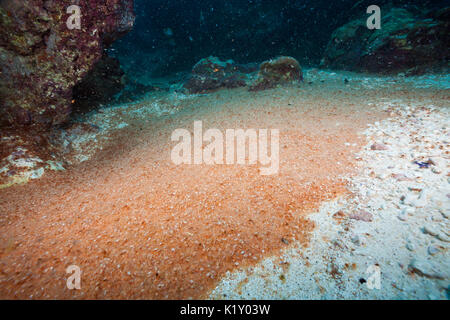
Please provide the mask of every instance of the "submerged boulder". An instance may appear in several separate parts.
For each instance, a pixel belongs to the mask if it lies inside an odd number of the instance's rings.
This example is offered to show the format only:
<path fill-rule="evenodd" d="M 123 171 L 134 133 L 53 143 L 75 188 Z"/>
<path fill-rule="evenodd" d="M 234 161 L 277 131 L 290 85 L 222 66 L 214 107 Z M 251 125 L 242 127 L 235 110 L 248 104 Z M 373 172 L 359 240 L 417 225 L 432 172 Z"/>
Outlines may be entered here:
<path fill-rule="evenodd" d="M 102 56 L 104 46 L 112 43 L 116 38 L 130 30 L 134 24 L 133 0 L 80 0 L 75 3 L 81 8 L 80 29 L 69 29 L 67 22 L 72 13 L 67 13 L 67 8 L 74 3 L 69 0 L 0 0 L 0 93 L 0 126 L 25 127 L 39 131 L 67 121 L 71 112 L 72 90 L 77 83 L 84 78 Z"/>
<path fill-rule="evenodd" d="M 280 84 L 284 84 L 295 81 L 303 81 L 303 75 L 302 70 L 298 61 L 291 57 L 282 56 L 275 59 L 263 62 L 260 66 L 260 70 L 256 81 L 250 88 L 251 91 L 257 91 L 272 88 Z"/>
<path fill-rule="evenodd" d="M 249 87 L 249 91 L 255 91 L 269 89 L 281 84 L 285 84 L 294 81 L 299 81 L 303 80 L 303 74 L 299 63 L 295 58 L 282 56 L 273 60 L 266 61 L 259 65 L 255 63 L 245 64 L 237 64 L 232 60 L 222 61 L 216 57 L 211 57 L 201 60 L 193 67 L 191 75 L 188 81 L 183 85 L 190 93 L 204 93 L 209 92 L 223 88 Z"/>
<path fill-rule="evenodd" d="M 222 61 L 216 57 L 209 57 L 199 61 L 193 68 L 189 80 L 184 84 L 184 88 L 188 90 L 191 93 L 201 93 L 210 92 L 222 88 L 230 88 L 245 87 L 247 84 L 247 74 L 256 71 L 255 65 L 241 65 L 237 64 L 232 60 Z"/>
<path fill-rule="evenodd" d="M 450 8 L 442 9 L 420 14 L 401 8 L 391 8 L 382 15 L 381 30 L 368 30 L 366 23 L 367 15 L 352 21 L 339 28 L 333 33 L 321 63 L 321 67 L 379 73 L 406 72 L 415 74 L 444 68 L 448 68 L 448 63 L 450 56 L 449 46 L 450 40 L 450 22 L 449 17 Z"/>

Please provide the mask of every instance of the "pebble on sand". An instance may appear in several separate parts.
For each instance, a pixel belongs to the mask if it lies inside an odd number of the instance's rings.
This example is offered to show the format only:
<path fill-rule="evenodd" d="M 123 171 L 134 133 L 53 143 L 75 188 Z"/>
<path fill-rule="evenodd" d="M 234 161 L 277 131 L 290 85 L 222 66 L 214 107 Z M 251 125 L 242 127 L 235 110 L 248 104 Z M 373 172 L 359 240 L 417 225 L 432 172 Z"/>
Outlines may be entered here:
<path fill-rule="evenodd" d="M 350 219 L 352 219 L 360 221 L 369 222 L 373 221 L 373 217 L 372 214 L 364 210 L 360 210 L 360 211 L 352 213 L 349 216 Z"/>
<path fill-rule="evenodd" d="M 371 150 L 375 151 L 379 151 L 388 150 L 388 147 L 386 145 L 378 143 L 373 144 L 370 148 L 371 148 Z"/>

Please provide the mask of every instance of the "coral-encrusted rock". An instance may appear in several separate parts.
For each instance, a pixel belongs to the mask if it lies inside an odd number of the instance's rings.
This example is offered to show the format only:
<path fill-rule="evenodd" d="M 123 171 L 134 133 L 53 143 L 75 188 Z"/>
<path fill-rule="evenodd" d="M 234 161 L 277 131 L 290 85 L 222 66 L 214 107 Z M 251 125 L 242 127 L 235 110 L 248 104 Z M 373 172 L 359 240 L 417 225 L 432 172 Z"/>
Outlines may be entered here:
<path fill-rule="evenodd" d="M 283 56 L 276 59 L 263 62 L 260 66 L 260 70 L 255 84 L 251 86 L 250 91 L 256 91 L 263 90 L 273 88 L 280 84 L 284 84 L 295 81 L 303 81 L 303 75 L 302 70 L 298 61 L 291 57 L 287 57 Z"/>
<path fill-rule="evenodd" d="M 75 1 L 65 0 L 0 0 L 0 7 L 0 93 L 1 101 L 0 124 L 18 127 L 26 126 L 33 129 L 42 130 L 67 121 L 71 111 L 72 89 L 92 68 L 102 56 L 103 46 L 109 44 L 119 36 L 132 28 L 134 21 L 133 0 L 80 0 L 75 2 L 81 9 L 81 30 L 70 30 L 66 23 L 71 14 L 67 14 L 67 9 Z"/>
<path fill-rule="evenodd" d="M 428 13 L 420 17 L 406 9 L 392 8 L 382 15 L 381 30 L 369 30 L 366 25 L 367 16 L 352 21 L 341 27 L 334 32 L 326 50 L 322 63 L 322 67 L 381 73 L 408 71 L 410 73 L 420 73 L 429 70 L 439 69 L 447 67 L 450 56 L 449 46 L 450 40 L 450 23 L 448 19 L 450 8 Z"/>
<path fill-rule="evenodd" d="M 88 112 L 101 105 L 112 101 L 115 95 L 119 93 L 125 86 L 125 76 L 124 72 L 121 68 L 118 60 L 114 58 L 105 55 L 98 61 L 90 72 L 84 77 L 82 81 L 75 86 L 73 90 L 73 111 L 77 113 L 83 113 Z"/>
<path fill-rule="evenodd" d="M 241 65 L 235 64 L 232 60 L 222 61 L 216 57 L 209 57 L 201 60 L 193 67 L 191 77 L 183 86 L 191 93 L 203 93 L 213 91 L 222 88 L 234 88 L 246 86 L 246 82 L 247 78 L 246 73 L 250 73 L 257 70 L 251 65 Z"/>

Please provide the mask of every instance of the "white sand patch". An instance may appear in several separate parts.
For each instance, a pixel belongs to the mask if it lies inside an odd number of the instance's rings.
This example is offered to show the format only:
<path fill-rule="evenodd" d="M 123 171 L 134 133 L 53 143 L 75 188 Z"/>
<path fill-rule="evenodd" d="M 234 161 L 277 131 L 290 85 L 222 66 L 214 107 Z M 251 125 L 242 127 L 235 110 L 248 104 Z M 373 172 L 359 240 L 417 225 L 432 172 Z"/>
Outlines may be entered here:
<path fill-rule="evenodd" d="M 279 256 L 265 259 L 255 267 L 227 274 L 209 296 L 214 299 L 447 299 L 450 281 L 449 229 L 450 193 L 448 173 L 449 165 L 449 122 L 450 116 L 448 107 L 409 105 L 396 101 L 379 105 L 382 109 L 391 111 L 392 117 L 369 127 L 364 133 L 369 143 L 356 157 L 361 165 L 360 175 L 349 179 L 353 197 L 325 204 L 318 213 L 311 214 L 310 218 L 317 224 L 308 248 L 293 247 Z M 371 222 L 349 219 L 349 215 L 357 213 L 362 210 L 373 217 Z M 379 270 L 380 289 L 368 285 L 367 281 L 376 279 Z M 344 216 L 341 223 L 331 216 L 340 211 Z M 375 143 L 385 146 L 384 150 L 372 150 Z"/>

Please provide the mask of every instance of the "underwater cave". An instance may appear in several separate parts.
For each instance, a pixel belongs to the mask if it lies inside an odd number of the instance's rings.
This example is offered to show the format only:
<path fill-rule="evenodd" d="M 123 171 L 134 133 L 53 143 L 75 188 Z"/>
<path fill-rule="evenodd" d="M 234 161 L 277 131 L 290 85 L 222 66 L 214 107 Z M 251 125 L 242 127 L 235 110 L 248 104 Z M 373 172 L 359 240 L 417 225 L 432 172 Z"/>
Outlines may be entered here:
<path fill-rule="evenodd" d="M 0 0 L 0 300 L 327 300 L 449 300 L 450 130 L 450 1 L 362 0 L 227 0 L 77 0 Z M 172 309 L 173 317 L 188 314 L 218 316 L 217 310 L 186 306 Z"/>

